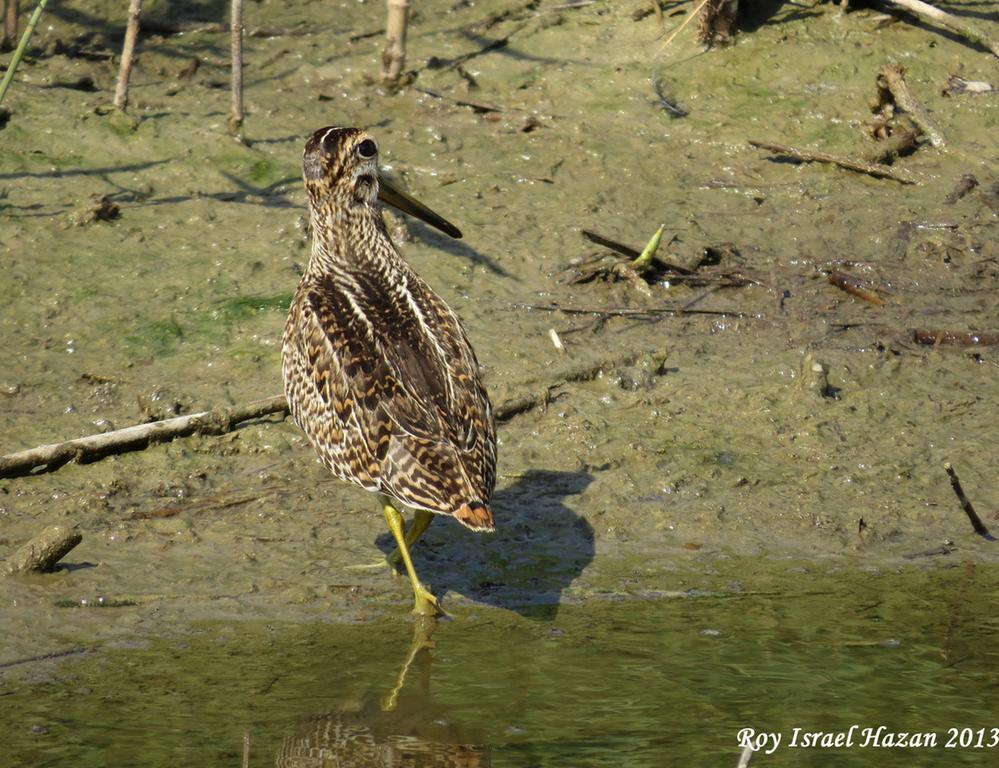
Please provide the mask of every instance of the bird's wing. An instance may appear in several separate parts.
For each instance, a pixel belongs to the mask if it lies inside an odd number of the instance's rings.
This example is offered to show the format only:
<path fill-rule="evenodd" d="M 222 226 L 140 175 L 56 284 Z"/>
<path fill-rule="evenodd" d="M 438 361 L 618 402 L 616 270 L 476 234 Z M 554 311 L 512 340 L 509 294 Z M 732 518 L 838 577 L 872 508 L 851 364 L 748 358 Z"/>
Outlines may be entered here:
<path fill-rule="evenodd" d="M 469 476 L 473 478 L 482 501 L 491 496 L 495 481 L 495 424 L 490 403 L 479 376 L 479 366 L 472 347 L 456 315 L 444 301 L 429 290 L 422 296 L 428 305 L 423 315 L 433 319 L 428 322 L 447 371 L 447 409 L 441 418 L 446 422 L 451 441 L 457 450 Z"/>
<path fill-rule="evenodd" d="M 305 305 L 310 319 L 305 328 L 310 368 L 323 400 L 332 408 L 349 413 L 371 451 L 371 471 L 377 463 L 384 488 L 403 500 L 431 508 L 490 496 L 494 482 L 494 442 L 491 410 L 477 375 L 477 363 L 455 315 L 413 274 L 414 294 L 405 299 L 386 295 L 385 289 L 355 274 L 347 285 L 329 276 L 307 293 Z"/>

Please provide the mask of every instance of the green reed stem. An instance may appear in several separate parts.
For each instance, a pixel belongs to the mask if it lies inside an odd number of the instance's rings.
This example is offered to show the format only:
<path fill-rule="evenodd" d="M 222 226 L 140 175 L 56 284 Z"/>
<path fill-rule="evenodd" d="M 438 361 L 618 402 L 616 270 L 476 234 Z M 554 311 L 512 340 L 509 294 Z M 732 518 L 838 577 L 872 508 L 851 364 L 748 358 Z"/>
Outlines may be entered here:
<path fill-rule="evenodd" d="M 631 262 L 631 267 L 640 274 L 647 270 L 651 265 L 656 252 L 660 244 L 664 228 L 661 224 L 655 233 L 648 242 L 640 255 Z"/>
<path fill-rule="evenodd" d="M 1 104 L 12 80 L 15 72 L 23 56 L 35 27 L 44 9 L 47 4 L 48 0 L 39 0 L 38 4 L 32 14 L 25 29 L 18 46 L 11 59 L 2 82 L 0 82 L 0 102 Z"/>

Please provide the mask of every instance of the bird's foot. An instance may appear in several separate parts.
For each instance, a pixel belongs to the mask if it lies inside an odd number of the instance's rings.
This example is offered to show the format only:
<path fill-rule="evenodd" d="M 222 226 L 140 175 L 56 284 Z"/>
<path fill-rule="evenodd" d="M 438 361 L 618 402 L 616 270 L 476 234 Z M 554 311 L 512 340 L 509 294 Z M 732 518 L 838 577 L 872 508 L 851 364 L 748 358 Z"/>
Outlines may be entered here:
<path fill-rule="evenodd" d="M 368 563 L 349 565 L 345 568 L 352 570 L 372 570 L 387 567 L 395 571 L 402 561 L 401 553 L 397 549 L 384 558 Z"/>
<path fill-rule="evenodd" d="M 431 617 L 435 617 L 439 616 L 448 617 L 449 615 L 440 605 L 438 599 L 430 592 L 429 588 L 421 584 L 417 584 L 414 588 L 415 603 L 413 613 L 420 616 Z"/>

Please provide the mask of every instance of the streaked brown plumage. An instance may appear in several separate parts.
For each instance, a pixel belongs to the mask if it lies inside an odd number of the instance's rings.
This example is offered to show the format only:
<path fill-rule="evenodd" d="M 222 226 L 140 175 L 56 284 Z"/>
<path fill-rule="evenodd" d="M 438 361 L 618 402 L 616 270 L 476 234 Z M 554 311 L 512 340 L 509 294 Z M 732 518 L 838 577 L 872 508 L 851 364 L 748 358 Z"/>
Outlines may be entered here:
<path fill-rule="evenodd" d="M 337 476 L 395 501 L 431 513 L 450 515 L 472 530 L 491 531 L 494 523 L 488 505 L 495 481 L 496 442 L 492 409 L 479 377 L 477 360 L 456 315 L 407 264 L 390 240 L 375 201 L 380 196 L 446 230 L 449 225 L 379 181 L 375 141 L 363 130 L 329 127 L 312 134 L 304 153 L 304 179 L 309 196 L 313 243 L 310 261 L 293 299 L 283 338 L 283 377 L 292 415 L 308 436 L 324 464 Z M 406 549 L 428 524 L 430 515 L 423 515 L 399 547 L 417 594 L 417 609 L 426 613 Z"/>

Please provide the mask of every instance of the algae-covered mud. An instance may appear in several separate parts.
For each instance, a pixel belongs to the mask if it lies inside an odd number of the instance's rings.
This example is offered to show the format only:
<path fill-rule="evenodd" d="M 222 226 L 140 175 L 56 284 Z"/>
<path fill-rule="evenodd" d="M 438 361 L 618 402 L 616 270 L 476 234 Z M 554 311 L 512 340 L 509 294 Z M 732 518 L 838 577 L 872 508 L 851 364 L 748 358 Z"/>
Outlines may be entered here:
<path fill-rule="evenodd" d="M 417 568 L 457 619 L 434 635 L 443 656 L 474 660 L 466 678 L 458 667 L 435 689 L 450 712 L 472 707 L 456 745 L 528 745 L 506 764 L 595 764 L 604 758 L 555 748 L 580 735 L 550 715 L 561 703 L 537 693 L 546 714 L 513 697 L 507 673 L 540 657 L 547 697 L 562 657 L 583 675 L 572 706 L 624 683 L 621 652 L 657 637 L 633 669 L 689 683 L 680 692 L 638 699 L 703 722 L 695 703 L 726 708 L 723 728 L 672 741 L 675 756 L 732 756 L 735 721 L 775 731 L 795 723 L 786 703 L 829 654 L 893 684 L 894 697 L 814 703 L 806 725 L 828 730 L 895 715 L 899 730 L 990 725 L 954 713 L 995 681 L 972 676 L 918 718 L 937 674 L 957 657 L 981 672 L 993 620 L 970 606 L 996 585 L 997 545 L 974 533 L 942 469 L 951 461 L 986 527 L 996 529 L 996 346 L 942 343 L 998 333 L 995 95 L 943 94 L 949 75 L 995 81 L 995 58 L 935 29 L 827 6 L 752 9 L 733 45 L 703 52 L 683 33 L 663 51 L 656 15 L 637 13 L 642 3 L 428 2 L 414 6 L 407 62 L 416 79 L 395 94 L 376 87 L 384 9 L 378 3 L 257 3 L 246 6 L 244 144 L 228 137 L 228 3 L 146 2 L 128 116 L 109 112 L 127 3 L 54 3 L 45 14 L 5 102 L 13 114 L 0 134 L 0 450 L 4 453 L 180 414 L 244 403 L 281 392 L 279 350 L 285 311 L 309 251 L 300 163 L 303 141 L 320 125 L 364 125 L 378 137 L 383 161 L 410 191 L 464 230 L 459 242 L 398 216 L 390 223 L 408 258 L 463 318 L 494 403 L 538 401 L 501 424 L 495 535 L 478 537 L 440 519 L 417 548 Z M 195 762 L 234 763 L 244 728 L 261 729 L 271 708 L 278 714 L 252 764 L 267 764 L 299 715 L 368 707 L 363 690 L 390 688 L 407 650 L 409 586 L 386 568 L 362 569 L 390 547 L 374 498 L 329 477 L 293 423 L 273 416 L 219 437 L 202 436 L 0 482 L 0 556 L 52 525 L 77 525 L 84 539 L 56 572 L 0 580 L 3 686 L 26 716 L 7 722 L 25 764 L 52 764 L 94 745 L 103 700 L 131 701 L 127 670 L 157 669 L 143 689 L 170 689 L 170 676 L 232 675 L 239 707 L 225 727 L 200 730 Z M 874 151 L 876 76 L 894 61 L 946 140 L 894 163 L 917 183 L 907 185 L 817 163 L 796 164 L 748 145 L 749 138 L 858 157 Z M 897 610 L 892 637 L 916 642 L 932 618 L 947 625 L 922 650 L 828 651 L 816 626 L 859 620 L 858 584 L 873 605 L 918 595 L 919 611 Z M 747 690 L 740 677 L 785 638 L 785 623 L 796 627 L 799 673 Z M 658 258 L 685 269 L 637 275 L 583 229 L 640 249 L 661 223 L 666 227 Z M 527 613 L 559 608 L 590 655 L 573 656 Z M 68 732 L 34 742 L 27 731 L 68 702 L 80 707 Z M 159 712 L 197 701 L 226 714 L 220 693 L 192 687 L 156 699 Z M 696 634 L 736 614 L 743 623 L 720 665 L 712 641 Z M 254 683 L 220 662 L 218 636 L 265 671 Z M 672 602 L 676 594 L 719 594 L 734 582 L 762 600 Z M 299 660 L 281 701 L 271 700 L 265 674 L 280 675 L 280 656 Z M 63 674 L 106 679 L 118 692 L 82 698 Z M 144 762 L 135 745 L 152 750 L 141 725 L 112 763 Z M 829 283 L 830 269 L 857 277 L 871 302 Z M 825 579 L 817 611 L 799 585 L 806 570 Z M 606 750 L 625 729 L 625 699 L 617 700 Z M 57 666 L 33 658 L 84 648 L 89 656 Z M 944 635 L 965 651 L 929 662 Z M 994 2 L 963 11 L 988 26 Z M 600 371 L 566 383 L 564 373 L 601 362 Z M 596 702 L 578 727 L 599 732 Z M 648 744 L 663 719 L 630 733 Z M 967 173 L 979 183 L 965 195 L 951 194 Z M 668 29 L 690 9 L 668 6 Z M 677 652 L 685 667 L 655 666 Z M 664 96 L 690 114 L 671 117 Z M 957 751 L 972 765 L 982 752 Z"/>

